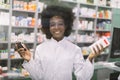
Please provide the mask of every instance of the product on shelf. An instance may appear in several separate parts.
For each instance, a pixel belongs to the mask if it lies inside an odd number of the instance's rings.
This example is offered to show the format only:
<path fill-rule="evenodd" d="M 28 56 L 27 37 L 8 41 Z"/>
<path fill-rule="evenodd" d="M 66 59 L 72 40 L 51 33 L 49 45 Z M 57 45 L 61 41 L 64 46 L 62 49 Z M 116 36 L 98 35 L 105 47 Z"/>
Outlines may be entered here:
<path fill-rule="evenodd" d="M 8 57 L 8 50 L 0 50 L 0 59 L 7 59 Z"/>
<path fill-rule="evenodd" d="M 0 8 L 7 9 L 9 9 L 10 5 L 9 4 L 9 0 L 0 0 Z"/>
<path fill-rule="evenodd" d="M 81 12 L 80 16 L 87 17 L 91 17 L 95 18 L 96 16 L 96 10 L 92 8 L 84 7 L 82 7 L 80 8 Z"/>
<path fill-rule="evenodd" d="M 34 27 L 36 22 L 35 18 L 31 17 L 17 16 L 12 16 L 12 26 L 17 26 L 21 27 L 19 26 L 24 27 Z"/>
<path fill-rule="evenodd" d="M 109 30 L 110 32 L 111 28 L 111 21 L 109 20 L 98 20 L 96 28 L 96 30 Z"/>
<path fill-rule="evenodd" d="M 45 5 L 43 2 L 38 2 L 38 7 L 36 6 L 36 2 L 35 1 L 25 2 L 27 1 L 14 0 L 13 5 L 13 9 L 15 10 L 19 10 L 32 11 L 36 11 L 36 7 L 38 11 L 38 12 L 42 12 L 43 9 Z"/>
<path fill-rule="evenodd" d="M 91 35 L 85 34 L 81 35 L 83 34 L 79 35 L 81 34 L 77 34 L 77 37 L 76 42 L 79 43 L 90 43 L 94 42 L 94 38 L 92 34 L 94 33 L 89 34 Z"/>
<path fill-rule="evenodd" d="M 102 9 L 97 12 L 98 13 L 97 17 L 100 18 L 111 19 L 112 17 L 111 11 L 109 10 L 102 10 Z"/>
<path fill-rule="evenodd" d="M 9 12 L 0 11 L 0 25 L 9 25 L 10 20 L 9 19 Z M 4 20 L 3 21 L 3 19 L 4 19 Z"/>

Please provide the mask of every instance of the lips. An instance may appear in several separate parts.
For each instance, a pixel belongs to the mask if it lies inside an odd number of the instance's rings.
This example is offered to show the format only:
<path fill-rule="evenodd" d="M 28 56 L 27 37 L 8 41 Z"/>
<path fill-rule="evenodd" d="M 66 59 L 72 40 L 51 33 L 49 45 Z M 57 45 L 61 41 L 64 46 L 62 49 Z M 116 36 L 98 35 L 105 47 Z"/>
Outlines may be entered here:
<path fill-rule="evenodd" d="M 53 33 L 58 34 L 60 33 L 60 31 L 56 31 Z"/>

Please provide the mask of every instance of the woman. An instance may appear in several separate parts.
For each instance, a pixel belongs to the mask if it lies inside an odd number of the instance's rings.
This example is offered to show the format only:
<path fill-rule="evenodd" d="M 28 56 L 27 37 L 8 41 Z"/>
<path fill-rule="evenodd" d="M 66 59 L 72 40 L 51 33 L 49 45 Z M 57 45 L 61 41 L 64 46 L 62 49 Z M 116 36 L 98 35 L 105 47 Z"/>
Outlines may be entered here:
<path fill-rule="evenodd" d="M 31 55 L 28 49 L 24 46 L 24 48 L 17 49 L 18 52 L 20 55 L 25 61 L 23 64 L 23 67 L 29 72 L 32 79 L 35 80 L 72 80 L 72 73 L 73 71 L 75 75 L 77 80 L 90 80 L 93 74 L 94 70 L 93 59 L 101 53 L 99 52 L 103 51 L 100 49 L 104 47 L 99 48 L 96 44 L 97 50 L 94 49 L 95 53 L 90 53 L 90 54 L 86 60 L 84 60 L 81 50 L 81 48 L 67 40 L 64 38 L 70 35 L 73 24 L 73 19 L 74 19 L 72 11 L 70 8 L 57 6 L 49 6 L 45 9 L 44 9 L 41 15 L 42 23 L 42 29 L 46 36 L 49 40 L 44 42 L 37 46 L 35 53 L 35 59 L 32 59 Z M 17 48 L 17 44 L 16 47 Z"/>

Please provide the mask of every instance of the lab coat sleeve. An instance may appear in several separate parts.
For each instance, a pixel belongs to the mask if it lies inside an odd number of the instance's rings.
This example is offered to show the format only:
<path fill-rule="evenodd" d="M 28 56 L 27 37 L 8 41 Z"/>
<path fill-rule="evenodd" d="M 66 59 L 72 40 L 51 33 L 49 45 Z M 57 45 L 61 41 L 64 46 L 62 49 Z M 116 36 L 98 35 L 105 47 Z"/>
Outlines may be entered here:
<path fill-rule="evenodd" d="M 120 74 L 118 77 L 118 80 L 120 80 Z"/>
<path fill-rule="evenodd" d="M 82 49 L 78 49 L 76 52 L 73 66 L 74 70 L 74 74 L 75 74 L 77 80 L 90 80 L 92 77 L 94 71 L 94 67 L 93 63 L 90 62 L 89 59 L 84 60 L 81 50 Z"/>
<path fill-rule="evenodd" d="M 23 61 L 25 62 L 21 65 L 30 73 L 30 77 L 33 79 L 31 80 L 43 80 L 43 70 L 41 62 L 39 58 L 37 56 L 35 59 L 32 59 L 28 62 Z M 36 51 L 35 56 L 38 55 L 38 51 Z"/>

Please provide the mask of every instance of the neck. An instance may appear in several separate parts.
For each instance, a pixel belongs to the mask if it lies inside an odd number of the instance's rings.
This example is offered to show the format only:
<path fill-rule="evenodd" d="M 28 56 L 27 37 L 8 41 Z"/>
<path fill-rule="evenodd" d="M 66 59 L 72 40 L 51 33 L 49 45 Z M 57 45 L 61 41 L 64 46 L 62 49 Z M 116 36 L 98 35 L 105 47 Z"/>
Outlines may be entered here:
<path fill-rule="evenodd" d="M 62 40 L 64 37 L 60 38 L 54 38 L 53 36 L 53 40 L 54 39 L 58 42 Z"/>

